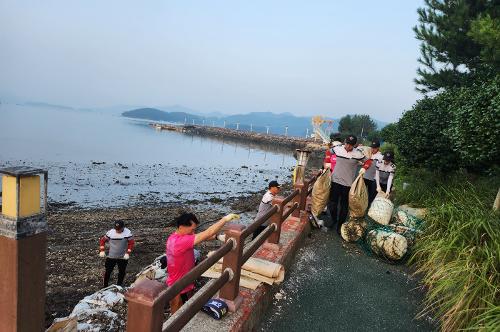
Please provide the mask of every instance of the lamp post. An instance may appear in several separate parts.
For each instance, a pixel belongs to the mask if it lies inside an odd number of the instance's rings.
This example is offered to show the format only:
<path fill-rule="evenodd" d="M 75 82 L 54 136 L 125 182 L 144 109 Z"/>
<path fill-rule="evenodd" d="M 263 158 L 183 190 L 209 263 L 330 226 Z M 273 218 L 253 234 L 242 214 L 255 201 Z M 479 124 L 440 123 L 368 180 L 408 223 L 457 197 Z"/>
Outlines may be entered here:
<path fill-rule="evenodd" d="M 300 149 L 296 149 L 297 163 L 294 174 L 294 184 L 299 183 L 303 183 L 304 179 L 305 169 L 308 161 L 311 154 L 311 150 Z"/>

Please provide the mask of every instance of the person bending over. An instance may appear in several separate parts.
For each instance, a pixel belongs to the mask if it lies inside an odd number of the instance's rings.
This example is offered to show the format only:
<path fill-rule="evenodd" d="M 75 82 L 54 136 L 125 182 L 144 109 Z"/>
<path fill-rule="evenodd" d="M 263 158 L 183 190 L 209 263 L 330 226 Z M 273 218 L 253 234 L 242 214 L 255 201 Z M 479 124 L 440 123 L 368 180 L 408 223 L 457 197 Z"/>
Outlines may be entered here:
<path fill-rule="evenodd" d="M 383 153 L 383 160 L 378 162 L 376 168 L 376 174 L 377 192 L 384 192 L 387 199 L 390 194 L 392 187 L 396 167 L 394 163 L 394 155 L 391 151 Z"/>
<path fill-rule="evenodd" d="M 166 281 L 167 286 L 171 286 L 189 272 L 195 265 L 194 246 L 204 241 L 213 239 L 226 223 L 234 219 L 240 218 L 235 214 L 229 214 L 224 217 L 204 231 L 198 233 L 194 233 L 199 222 L 196 216 L 192 213 L 184 213 L 175 219 L 177 227 L 176 231 L 169 236 L 166 243 L 166 252 L 168 277 Z M 194 282 L 187 286 L 175 297 L 170 302 L 170 308 L 172 315 L 188 300 L 193 293 L 194 287 Z"/>

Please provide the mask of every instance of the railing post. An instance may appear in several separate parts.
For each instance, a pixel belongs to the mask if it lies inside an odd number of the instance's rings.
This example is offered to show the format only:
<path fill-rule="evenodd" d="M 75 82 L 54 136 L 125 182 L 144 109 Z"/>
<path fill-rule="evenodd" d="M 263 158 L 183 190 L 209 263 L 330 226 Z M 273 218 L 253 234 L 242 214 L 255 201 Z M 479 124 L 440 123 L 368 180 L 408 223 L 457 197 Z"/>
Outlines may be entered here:
<path fill-rule="evenodd" d="M 279 243 L 281 231 L 282 219 L 284 207 L 282 203 L 283 203 L 284 198 L 279 196 L 273 199 L 272 204 L 274 205 L 278 205 L 279 207 L 278 211 L 275 212 L 269 220 L 270 225 L 274 223 L 277 227 L 275 231 L 269 236 L 265 244 L 265 245 L 269 244 L 273 244 L 276 246 L 270 246 L 276 249 Z"/>
<path fill-rule="evenodd" d="M 227 304 L 230 311 L 235 312 L 242 303 L 243 299 L 239 294 L 239 288 L 242 260 L 242 255 L 244 244 L 244 240 L 241 236 L 242 230 L 245 228 L 241 225 L 235 224 L 227 224 L 225 234 L 226 241 L 233 241 L 233 249 L 226 254 L 223 259 L 222 270 L 230 269 L 232 278 L 220 289 L 219 295 Z"/>
<path fill-rule="evenodd" d="M 294 211 L 292 212 L 292 216 L 295 217 L 299 218 L 300 216 L 300 211 L 304 209 L 307 196 L 308 183 L 305 179 L 303 183 L 298 183 L 294 184 L 294 188 L 299 190 L 299 194 L 294 198 L 293 202 L 299 203 L 298 204 L 298 208 Z"/>
<path fill-rule="evenodd" d="M 126 300 L 128 301 L 127 320 L 127 332 L 161 332 L 164 318 L 165 297 L 163 296 L 167 289 L 166 285 L 157 281 L 147 279 L 143 279 L 137 283 L 135 287 L 129 290 L 125 295 Z"/>

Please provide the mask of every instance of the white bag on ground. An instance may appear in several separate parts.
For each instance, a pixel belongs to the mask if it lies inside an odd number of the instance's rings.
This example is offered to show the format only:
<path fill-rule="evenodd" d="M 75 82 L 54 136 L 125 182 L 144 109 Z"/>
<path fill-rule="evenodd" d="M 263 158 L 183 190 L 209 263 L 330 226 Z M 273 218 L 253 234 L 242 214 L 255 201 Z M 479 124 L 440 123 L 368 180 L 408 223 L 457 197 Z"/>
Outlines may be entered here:
<path fill-rule="evenodd" d="M 373 201 L 368 212 L 368 216 L 378 223 L 384 225 L 388 225 L 390 221 L 394 207 L 394 204 L 390 200 L 386 198 L 381 195 L 377 195 L 377 196 Z"/>
<path fill-rule="evenodd" d="M 369 231 L 367 235 L 366 240 L 370 247 L 373 252 L 380 256 L 393 260 L 399 260 L 406 254 L 408 246 L 407 240 L 404 236 L 397 233 L 379 229 Z"/>
<path fill-rule="evenodd" d="M 331 185 L 330 170 L 326 169 L 317 179 L 313 186 L 312 194 L 312 198 L 311 213 L 316 217 L 318 217 L 324 209 L 329 199 L 330 189 Z"/>

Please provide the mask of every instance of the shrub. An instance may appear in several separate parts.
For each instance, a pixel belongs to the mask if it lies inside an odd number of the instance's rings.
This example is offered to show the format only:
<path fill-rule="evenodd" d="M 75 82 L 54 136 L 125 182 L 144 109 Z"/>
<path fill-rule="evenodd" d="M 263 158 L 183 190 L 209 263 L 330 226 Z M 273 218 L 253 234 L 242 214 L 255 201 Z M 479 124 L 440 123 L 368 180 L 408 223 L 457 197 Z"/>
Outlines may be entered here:
<path fill-rule="evenodd" d="M 458 155 L 454 152 L 451 140 L 444 134 L 448 127 L 448 120 L 450 117 L 450 110 L 448 106 L 453 103 L 453 98 L 448 94 L 443 93 L 432 98 L 426 97 L 418 101 L 411 110 L 405 112 L 397 124 L 397 130 L 394 138 L 399 150 L 402 160 L 407 166 L 417 168 L 423 167 L 434 170 L 443 171 L 458 169 Z"/>
<path fill-rule="evenodd" d="M 456 89 L 454 97 L 456 101 L 451 110 L 450 124 L 445 133 L 452 138 L 453 144 L 453 149 L 460 155 L 461 163 L 467 168 L 476 171 L 483 171 L 500 162 L 500 75 L 497 75 L 495 79 L 482 83 L 476 84 L 469 88 Z"/>

